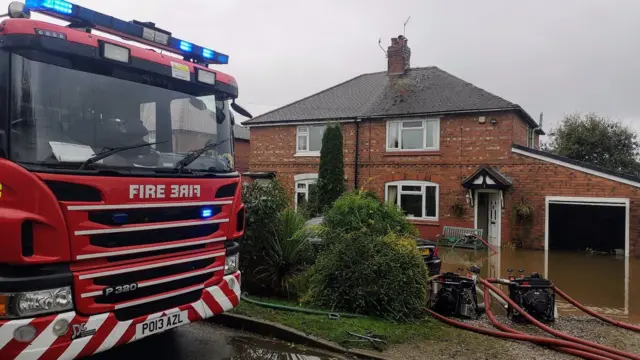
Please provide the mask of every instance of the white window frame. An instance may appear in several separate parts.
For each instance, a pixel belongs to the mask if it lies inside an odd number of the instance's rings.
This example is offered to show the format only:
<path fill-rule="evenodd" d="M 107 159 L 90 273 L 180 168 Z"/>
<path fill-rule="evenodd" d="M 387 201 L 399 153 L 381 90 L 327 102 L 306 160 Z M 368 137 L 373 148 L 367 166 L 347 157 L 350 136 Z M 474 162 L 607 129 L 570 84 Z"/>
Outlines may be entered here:
<path fill-rule="evenodd" d="M 437 221 L 439 218 L 439 184 L 425 181 L 420 181 L 405 180 L 399 181 L 389 182 L 385 184 L 385 201 L 389 202 L 389 186 L 397 186 L 397 196 L 396 203 L 400 208 L 400 199 L 402 194 L 414 195 L 421 194 L 422 198 L 423 214 L 426 214 L 426 187 L 436 187 L 435 196 L 435 216 L 431 216 L 416 217 L 409 215 L 408 218 L 411 219 L 424 220 Z M 411 191 L 402 191 L 402 185 L 407 186 L 421 186 L 421 192 Z"/>
<path fill-rule="evenodd" d="M 297 210 L 298 202 L 298 194 L 300 193 L 305 194 L 305 200 L 308 201 L 309 199 L 309 189 L 310 185 L 317 183 L 318 174 L 310 173 L 306 174 L 300 174 L 294 176 L 294 209 Z M 305 184 L 305 189 L 298 189 L 298 184 Z"/>
<path fill-rule="evenodd" d="M 310 132 L 311 134 L 310 128 L 316 126 L 321 126 L 326 127 L 326 124 L 310 124 L 306 125 L 301 125 L 296 127 L 296 151 L 295 156 L 320 156 L 320 150 L 314 151 L 310 150 Z M 304 136 L 306 139 L 306 150 L 299 150 L 300 140 L 300 136 Z M 306 132 L 301 130 L 306 129 Z"/>
<path fill-rule="evenodd" d="M 529 127 L 527 129 L 527 143 L 528 147 L 533 148 L 535 148 L 535 132 L 533 128 Z"/>
<path fill-rule="evenodd" d="M 403 151 L 401 152 L 424 151 L 439 151 L 440 139 L 440 118 L 407 118 L 399 120 L 387 120 L 385 141 L 386 151 L 391 152 L 396 152 Z M 402 124 L 405 122 L 412 122 L 414 121 L 422 121 L 423 139 L 423 147 L 418 149 L 402 149 Z M 398 148 L 389 147 L 389 133 L 391 124 L 398 124 Z M 427 141 L 427 123 L 435 123 L 435 133 L 434 146 L 430 147 L 426 147 Z M 417 128 L 407 128 L 410 129 L 419 129 Z"/>

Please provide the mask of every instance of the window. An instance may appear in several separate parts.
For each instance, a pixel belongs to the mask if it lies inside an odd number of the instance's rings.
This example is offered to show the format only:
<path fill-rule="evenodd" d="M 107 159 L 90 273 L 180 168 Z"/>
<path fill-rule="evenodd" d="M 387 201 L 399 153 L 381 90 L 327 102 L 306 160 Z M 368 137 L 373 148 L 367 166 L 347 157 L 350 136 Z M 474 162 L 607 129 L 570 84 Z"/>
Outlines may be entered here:
<path fill-rule="evenodd" d="M 385 200 L 390 203 L 397 205 L 406 213 L 407 217 L 428 220 L 438 220 L 439 188 L 438 184 L 420 181 L 398 181 L 392 182 L 386 184 L 385 193 Z"/>
<path fill-rule="evenodd" d="M 535 148 L 535 133 L 534 129 L 529 127 L 528 129 L 527 127 L 527 146 L 531 148 Z"/>
<path fill-rule="evenodd" d="M 387 126 L 387 151 L 409 151 L 432 150 L 438 150 L 440 134 L 439 125 L 439 119 L 407 119 L 409 120 L 388 121 Z"/>
<path fill-rule="evenodd" d="M 300 174 L 294 176 L 294 204 L 296 211 L 299 205 L 309 200 L 309 195 L 311 191 L 315 188 L 317 180 L 317 174 Z"/>
<path fill-rule="evenodd" d="M 321 148 L 322 143 L 322 139 L 325 129 L 325 124 L 319 125 L 313 125 L 297 126 L 297 149 L 296 153 L 299 155 L 319 156 Z"/>

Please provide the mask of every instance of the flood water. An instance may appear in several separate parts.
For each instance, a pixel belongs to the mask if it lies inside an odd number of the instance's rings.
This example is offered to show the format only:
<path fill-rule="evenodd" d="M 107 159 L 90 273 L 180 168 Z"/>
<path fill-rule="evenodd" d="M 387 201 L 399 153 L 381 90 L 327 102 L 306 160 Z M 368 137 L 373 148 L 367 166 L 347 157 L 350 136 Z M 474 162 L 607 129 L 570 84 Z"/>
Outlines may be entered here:
<path fill-rule="evenodd" d="M 514 268 L 514 274 L 518 274 L 518 269 L 523 268 L 526 275 L 536 271 L 552 281 L 557 287 L 582 304 L 600 313 L 623 320 L 640 323 L 640 286 L 633 286 L 632 279 L 640 279 L 640 260 L 622 256 L 600 255 L 576 252 L 542 251 L 515 249 L 503 249 L 497 254 L 488 257 L 487 251 L 478 251 L 459 249 L 440 248 L 440 256 L 442 260 L 442 271 L 455 271 L 460 267 L 466 268 L 472 265 L 481 266 L 481 276 L 506 278 L 508 274 L 507 269 Z M 560 314 L 581 315 L 581 312 L 557 297 L 557 306 Z"/>
<path fill-rule="evenodd" d="M 263 338 L 203 321 L 174 329 L 168 332 L 148 337 L 139 341 L 124 345 L 88 358 L 90 360 L 154 359 L 183 360 L 331 360 L 341 358 L 322 352 L 292 345 L 281 341 Z"/>

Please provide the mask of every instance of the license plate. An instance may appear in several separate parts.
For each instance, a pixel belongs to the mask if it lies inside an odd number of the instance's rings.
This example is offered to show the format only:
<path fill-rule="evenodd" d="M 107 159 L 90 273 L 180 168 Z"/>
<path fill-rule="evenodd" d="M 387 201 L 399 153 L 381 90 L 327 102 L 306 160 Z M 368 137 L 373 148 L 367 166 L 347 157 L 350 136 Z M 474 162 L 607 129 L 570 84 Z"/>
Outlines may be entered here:
<path fill-rule="evenodd" d="M 136 325 L 136 338 L 140 338 L 167 330 L 187 323 L 188 317 L 188 311 L 181 311 L 181 312 L 165 315 L 155 319 L 148 320 L 142 323 Z"/>
<path fill-rule="evenodd" d="M 423 256 L 429 256 L 430 254 L 430 249 L 428 248 L 423 248 L 425 249 L 420 249 L 421 252 Z"/>

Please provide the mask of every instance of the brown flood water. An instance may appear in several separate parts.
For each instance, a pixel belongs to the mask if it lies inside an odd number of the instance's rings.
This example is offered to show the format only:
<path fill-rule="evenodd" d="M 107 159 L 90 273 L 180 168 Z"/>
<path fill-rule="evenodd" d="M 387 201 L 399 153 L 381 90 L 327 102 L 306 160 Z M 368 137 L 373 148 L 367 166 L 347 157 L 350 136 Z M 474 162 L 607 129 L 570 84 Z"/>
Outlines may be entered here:
<path fill-rule="evenodd" d="M 488 252 L 459 249 L 440 248 L 440 256 L 442 260 L 442 271 L 455 271 L 460 267 L 466 268 L 474 264 L 481 267 L 481 276 L 506 278 L 508 274 L 507 269 L 514 268 L 514 274 L 518 274 L 518 269 L 522 268 L 527 275 L 533 272 L 539 272 L 546 278 L 552 280 L 557 287 L 582 304 L 602 314 L 640 324 L 640 286 L 633 286 L 632 279 L 640 279 L 640 259 L 627 258 L 623 256 L 595 255 L 586 253 L 549 251 L 550 252 L 516 249 L 503 249 L 497 254 L 488 257 Z M 557 305 L 560 314 L 583 315 L 580 311 L 558 298 Z"/>

